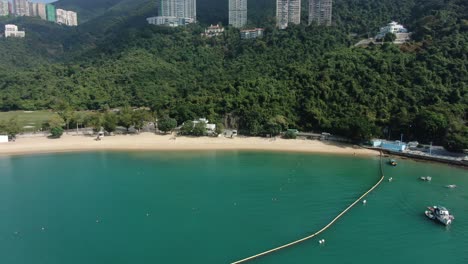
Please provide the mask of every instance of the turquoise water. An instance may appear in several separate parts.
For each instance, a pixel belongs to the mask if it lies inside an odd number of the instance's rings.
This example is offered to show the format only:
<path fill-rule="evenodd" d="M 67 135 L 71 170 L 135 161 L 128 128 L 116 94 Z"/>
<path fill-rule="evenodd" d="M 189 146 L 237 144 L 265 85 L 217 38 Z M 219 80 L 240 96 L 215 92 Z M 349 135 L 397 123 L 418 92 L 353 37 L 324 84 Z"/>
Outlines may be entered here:
<path fill-rule="evenodd" d="M 185 153 L 123 152 L 101 152 L 97 153 L 62 154 L 4 157 L 0 157 L 0 263 L 12 264 L 115 263 L 229 263 L 314 233 L 338 214 L 378 180 L 378 158 L 251 152 L 189 152 Z M 387 178 L 393 176 L 394 182 L 385 182 L 368 197 L 366 205 L 359 204 L 320 237 L 297 246 L 256 260 L 251 263 L 411 263 L 423 260 L 468 264 L 468 171 L 439 164 L 421 163 L 408 160 L 400 160 L 396 168 L 385 166 Z M 441 204 L 449 208 L 456 218 L 452 226 L 448 228 L 430 221 L 423 215 L 425 206 Z M 422 182 L 417 179 L 421 176 L 432 176 L 432 182 Z M 459 187 L 452 190 L 443 187 L 448 184 L 455 184 Z M 320 238 L 327 239 L 324 245 L 317 244 Z"/>

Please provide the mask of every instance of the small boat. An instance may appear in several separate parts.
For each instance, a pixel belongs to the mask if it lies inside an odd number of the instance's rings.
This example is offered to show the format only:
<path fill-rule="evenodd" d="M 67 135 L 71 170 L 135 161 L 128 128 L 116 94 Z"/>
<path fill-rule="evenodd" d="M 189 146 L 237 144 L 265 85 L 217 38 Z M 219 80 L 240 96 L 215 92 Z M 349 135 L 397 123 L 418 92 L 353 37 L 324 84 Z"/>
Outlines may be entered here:
<path fill-rule="evenodd" d="M 430 219 L 432 220 L 436 220 L 443 224 L 447 226 L 451 224 L 454 219 L 455 219 L 453 215 L 450 215 L 449 211 L 444 207 L 440 206 L 433 206 L 427 208 L 429 209 L 425 211 L 425 215 Z"/>
<path fill-rule="evenodd" d="M 420 177 L 421 180 L 426 181 L 431 181 L 432 179 L 432 177 L 428 176 L 424 177 Z"/>
<path fill-rule="evenodd" d="M 392 159 L 390 161 L 389 159 L 389 164 L 392 166 L 397 166 L 397 164 L 396 160 Z"/>
<path fill-rule="evenodd" d="M 458 187 L 455 185 L 448 185 L 444 187 L 448 188 L 452 188 L 451 189 Z"/>

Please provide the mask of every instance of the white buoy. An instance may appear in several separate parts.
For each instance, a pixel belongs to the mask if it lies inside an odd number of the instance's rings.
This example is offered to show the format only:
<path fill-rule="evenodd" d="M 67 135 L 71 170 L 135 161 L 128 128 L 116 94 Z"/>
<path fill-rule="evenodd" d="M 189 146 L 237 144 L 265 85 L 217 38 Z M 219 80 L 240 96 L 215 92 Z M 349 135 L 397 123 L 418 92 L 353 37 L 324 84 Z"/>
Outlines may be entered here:
<path fill-rule="evenodd" d="M 322 239 L 322 243 L 325 243 L 325 239 Z"/>
<path fill-rule="evenodd" d="M 388 181 L 391 182 L 393 179 L 391 176 Z"/>
<path fill-rule="evenodd" d="M 319 244 L 322 244 L 323 243 L 322 240 L 319 240 Z"/>
<path fill-rule="evenodd" d="M 148 213 L 146 213 L 147 218 L 150 214 Z"/>
<path fill-rule="evenodd" d="M 41 230 L 44 231 L 45 229 L 45 227 L 42 227 Z"/>
<path fill-rule="evenodd" d="M 363 204 L 366 204 L 368 202 L 365 200 L 363 200 Z"/>

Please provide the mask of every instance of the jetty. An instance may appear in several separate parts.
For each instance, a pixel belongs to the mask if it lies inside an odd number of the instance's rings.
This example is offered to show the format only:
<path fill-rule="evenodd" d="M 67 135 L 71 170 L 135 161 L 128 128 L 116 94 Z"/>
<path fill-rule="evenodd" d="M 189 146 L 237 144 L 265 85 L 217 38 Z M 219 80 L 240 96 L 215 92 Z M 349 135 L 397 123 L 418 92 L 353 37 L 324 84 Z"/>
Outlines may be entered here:
<path fill-rule="evenodd" d="M 268 255 L 281 250 L 301 243 L 311 239 L 317 236 L 325 231 L 329 228 L 342 217 L 358 203 L 365 197 L 380 185 L 385 178 L 384 173 L 382 157 L 382 152 L 380 152 L 380 178 L 378 182 L 362 195 L 332 220 L 320 230 L 308 236 L 289 243 L 272 249 L 266 251 L 240 260 L 230 263 L 233 264 L 238 264 L 247 262 L 258 258 L 264 256 Z"/>

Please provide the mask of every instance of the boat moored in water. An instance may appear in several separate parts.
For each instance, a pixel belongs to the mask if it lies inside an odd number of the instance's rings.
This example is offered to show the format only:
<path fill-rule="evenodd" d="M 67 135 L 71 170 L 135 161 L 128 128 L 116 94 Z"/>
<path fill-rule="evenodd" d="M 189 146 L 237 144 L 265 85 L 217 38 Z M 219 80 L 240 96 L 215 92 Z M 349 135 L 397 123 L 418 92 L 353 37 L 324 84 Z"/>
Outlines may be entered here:
<path fill-rule="evenodd" d="M 425 214 L 429 219 L 436 220 L 443 224 L 447 226 L 451 224 L 454 219 L 455 219 L 453 215 L 450 215 L 449 211 L 444 207 L 440 206 L 433 206 L 427 208 L 429 209 L 425 211 Z"/>
<path fill-rule="evenodd" d="M 452 189 L 458 187 L 455 185 L 448 185 L 444 187 Z"/>
<path fill-rule="evenodd" d="M 432 177 L 428 176 L 424 177 L 420 177 L 421 180 L 426 181 L 431 181 L 432 179 Z"/>
<path fill-rule="evenodd" d="M 397 163 L 395 159 L 390 159 L 389 162 L 390 165 L 393 166 L 397 166 Z"/>

